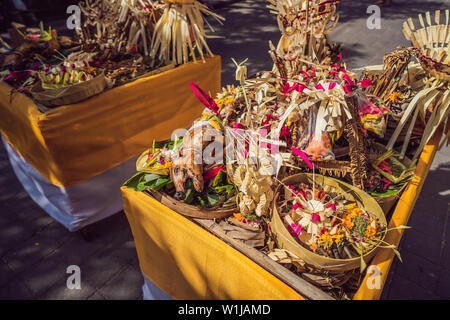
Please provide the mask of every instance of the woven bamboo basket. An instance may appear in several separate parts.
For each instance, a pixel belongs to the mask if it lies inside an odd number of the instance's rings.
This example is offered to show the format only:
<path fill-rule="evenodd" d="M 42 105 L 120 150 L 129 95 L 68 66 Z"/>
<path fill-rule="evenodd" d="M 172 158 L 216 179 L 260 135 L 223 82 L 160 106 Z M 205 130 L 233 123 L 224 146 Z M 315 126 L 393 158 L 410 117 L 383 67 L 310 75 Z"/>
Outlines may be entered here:
<path fill-rule="evenodd" d="M 323 273 L 303 273 L 302 278 L 316 286 L 317 286 L 326 290 L 330 290 L 334 288 L 338 288 L 341 287 L 348 282 L 353 275 L 355 271 L 348 271 L 350 272 L 325 274 Z"/>
<path fill-rule="evenodd" d="M 270 227 L 277 239 L 278 245 L 282 248 L 290 251 L 301 259 L 307 264 L 314 268 L 325 271 L 340 273 L 359 268 L 361 264 L 360 257 L 349 259 L 335 259 L 319 255 L 302 246 L 293 238 L 284 224 L 279 214 L 277 207 L 277 200 L 282 184 L 277 189 L 273 205 Z M 283 184 L 292 184 L 304 183 L 312 185 L 314 180 L 316 185 L 321 186 L 328 186 L 331 190 L 339 193 L 343 195 L 345 199 L 356 202 L 358 207 L 369 212 L 379 219 L 380 225 L 386 227 L 387 225 L 386 219 L 382 209 L 373 198 L 359 189 L 335 179 L 316 174 L 313 181 L 313 174 L 307 174 L 301 173 L 289 177 L 283 180 Z M 379 247 L 377 246 L 363 256 L 364 261 L 368 263 L 370 259 L 374 256 Z M 385 239 L 383 235 L 381 240 Z"/>
<path fill-rule="evenodd" d="M 386 196 L 377 197 L 373 197 L 380 206 L 385 214 L 386 216 L 390 211 L 396 204 L 400 198 L 400 197 L 407 185 L 407 182 L 397 193 L 392 195 Z"/>
<path fill-rule="evenodd" d="M 223 207 L 202 208 L 191 205 L 178 201 L 166 194 L 161 192 L 149 189 L 149 190 L 144 191 L 153 197 L 167 207 L 176 212 L 182 215 L 193 218 L 206 219 L 220 219 L 228 217 L 239 210 L 237 208 L 235 205 L 223 208 Z"/>
<path fill-rule="evenodd" d="M 103 71 L 98 76 L 88 81 L 62 88 L 52 89 L 47 90 L 42 88 L 41 80 L 36 83 L 31 90 L 31 93 L 35 100 L 47 107 L 55 107 L 63 105 L 67 105 L 77 103 L 81 101 L 103 92 L 107 85 L 106 79 Z"/>

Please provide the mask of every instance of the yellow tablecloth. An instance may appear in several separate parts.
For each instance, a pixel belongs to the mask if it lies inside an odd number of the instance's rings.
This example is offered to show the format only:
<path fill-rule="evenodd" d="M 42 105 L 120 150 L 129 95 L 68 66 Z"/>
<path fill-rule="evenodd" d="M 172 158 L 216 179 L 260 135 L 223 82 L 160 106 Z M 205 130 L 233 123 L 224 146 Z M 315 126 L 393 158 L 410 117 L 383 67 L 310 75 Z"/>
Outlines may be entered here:
<path fill-rule="evenodd" d="M 146 194 L 122 187 L 125 211 L 133 233 L 141 269 L 147 278 L 167 294 L 176 299 L 303 299 L 301 295 L 248 258 L 221 240 L 188 219 L 166 207 Z M 425 148 L 418 163 L 414 177 L 402 195 L 390 221 L 389 227 L 407 225 L 411 212 L 418 197 L 434 157 L 442 132 L 438 132 Z M 378 251 L 372 262 L 381 271 L 379 288 L 366 286 L 369 274 L 364 279 L 354 299 L 379 299 L 391 264 L 394 258 L 394 251 L 387 249 L 383 249 Z M 388 233 L 386 239 L 389 243 L 398 245 L 404 230 L 396 230 Z"/>
<path fill-rule="evenodd" d="M 154 139 L 160 140 L 170 138 L 174 129 L 188 127 L 204 108 L 192 92 L 188 82 L 194 81 L 205 91 L 214 95 L 220 90 L 221 78 L 221 59 L 219 55 L 206 60 L 206 63 L 199 62 L 186 64 L 159 74 L 144 78 L 107 91 L 77 104 L 59 107 L 45 113 L 40 113 L 33 101 L 25 95 L 18 93 L 10 94 L 12 88 L 5 83 L 0 83 L 0 132 L 16 151 L 48 181 L 59 187 L 68 187 L 89 179 L 114 167 L 139 154 L 149 147 Z"/>
<path fill-rule="evenodd" d="M 131 227 L 135 242 L 141 269 L 145 275 L 164 292 L 175 299 L 303 299 L 299 294 L 248 258 L 193 222 L 171 210 L 146 194 L 122 187 L 125 211 Z"/>

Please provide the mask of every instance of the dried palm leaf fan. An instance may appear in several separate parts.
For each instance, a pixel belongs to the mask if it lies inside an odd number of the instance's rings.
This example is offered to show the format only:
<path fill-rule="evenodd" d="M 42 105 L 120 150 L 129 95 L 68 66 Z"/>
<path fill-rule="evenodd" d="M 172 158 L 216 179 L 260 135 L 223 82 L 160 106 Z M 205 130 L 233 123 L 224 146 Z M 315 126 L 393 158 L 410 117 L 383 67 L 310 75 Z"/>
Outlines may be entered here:
<path fill-rule="evenodd" d="M 203 15 L 213 16 L 220 24 L 224 18 L 210 11 L 207 6 L 195 0 L 164 0 L 166 4 L 163 14 L 156 24 L 151 46 L 151 56 L 164 64 L 174 63 L 175 64 L 182 64 L 188 62 L 191 58 L 196 62 L 196 56 L 200 55 L 201 59 L 205 60 L 205 54 L 211 56 L 213 55 L 206 42 L 206 38 L 213 38 L 213 36 L 208 36 L 205 32 Z M 215 29 L 205 20 L 211 31 Z"/>
<path fill-rule="evenodd" d="M 411 160 L 416 160 L 423 148 L 439 127 L 447 122 L 450 114 L 450 90 L 449 86 L 450 76 L 450 59 L 449 55 L 450 31 L 449 19 L 450 14 L 450 10 L 445 10 L 445 24 L 440 24 L 441 12 L 437 9 L 434 19 L 437 25 L 432 25 L 430 12 L 424 13 L 428 26 L 425 26 L 423 17 L 420 13 L 419 20 L 422 28 L 416 30 L 411 18 L 404 22 L 403 29 L 406 38 L 411 40 L 414 47 L 417 51 L 417 56 L 420 63 L 427 74 L 426 84 L 424 88 L 418 92 L 409 104 L 397 128 L 391 138 L 387 146 L 388 150 L 392 150 L 399 134 L 411 116 L 411 123 L 401 151 L 401 158 L 405 155 L 407 145 L 416 120 L 419 115 L 426 124 L 420 144 Z M 448 138 L 450 133 L 447 133 Z"/>
<path fill-rule="evenodd" d="M 266 6 L 271 9 L 271 13 L 277 14 L 278 24 L 281 31 L 282 35 L 277 47 L 277 53 L 282 56 L 288 55 L 291 59 L 301 58 L 305 56 L 313 58 L 313 61 L 317 61 L 323 63 L 326 59 L 330 60 L 330 48 L 333 47 L 327 37 L 328 34 L 336 25 L 340 16 L 336 13 L 336 6 L 341 0 L 326 1 L 322 0 L 283 0 L 279 1 L 269 0 L 270 5 Z"/>

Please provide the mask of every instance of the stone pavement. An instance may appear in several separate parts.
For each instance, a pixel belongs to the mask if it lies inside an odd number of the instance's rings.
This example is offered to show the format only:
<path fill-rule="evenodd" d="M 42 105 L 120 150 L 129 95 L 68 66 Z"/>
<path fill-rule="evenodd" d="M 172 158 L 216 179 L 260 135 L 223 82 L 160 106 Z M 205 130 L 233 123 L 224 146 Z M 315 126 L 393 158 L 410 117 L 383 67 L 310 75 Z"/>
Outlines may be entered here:
<path fill-rule="evenodd" d="M 123 211 L 89 227 L 92 238 L 89 242 L 76 233 L 71 233 L 51 218 L 30 199 L 16 178 L 9 164 L 5 150 L 0 146 L 0 299 L 140 299 L 142 295 L 141 287 L 143 282 L 130 229 Z M 408 225 L 414 227 L 405 232 L 401 245 L 402 263 L 395 261 L 391 269 L 382 299 L 450 299 L 450 224 L 448 220 L 450 209 L 450 147 L 438 152 Z M 343 0 L 339 9 L 341 21 L 331 35 L 334 41 L 344 43 L 344 57 L 350 69 L 370 64 L 381 64 L 384 53 L 394 49 L 399 44 L 408 45 L 400 31 L 400 26 L 405 18 L 430 10 L 449 7 L 449 1 L 394 0 L 394 7 L 382 9 L 381 30 L 369 30 L 366 26 L 366 8 L 375 2 L 366 0 L 357 1 Z M 264 0 L 224 2 L 217 0 L 208 2 L 216 7 L 216 11 L 227 18 L 224 27 L 217 33 L 225 38 L 210 40 L 212 51 L 223 56 L 223 85 L 234 81 L 234 67 L 231 56 L 239 62 L 248 57 L 249 75 L 270 68 L 271 62 L 267 52 L 269 39 L 276 43 L 280 36 L 274 15 L 269 14 Z M 81 290 L 67 290 L 66 285 L 66 270 L 69 265 L 78 265 L 81 269 Z"/>

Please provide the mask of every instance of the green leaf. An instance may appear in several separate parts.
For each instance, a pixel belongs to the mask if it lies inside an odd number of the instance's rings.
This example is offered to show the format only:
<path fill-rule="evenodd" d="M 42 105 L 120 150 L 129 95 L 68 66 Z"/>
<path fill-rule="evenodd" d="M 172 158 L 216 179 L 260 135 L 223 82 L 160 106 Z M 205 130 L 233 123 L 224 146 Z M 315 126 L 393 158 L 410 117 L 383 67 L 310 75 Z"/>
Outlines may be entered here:
<path fill-rule="evenodd" d="M 230 185 L 225 185 L 223 186 L 218 186 L 214 188 L 214 191 L 219 194 L 227 193 L 225 194 L 229 197 L 233 195 L 234 193 L 234 186 Z"/>
<path fill-rule="evenodd" d="M 158 149 L 162 149 L 166 147 L 168 149 L 172 151 L 175 145 L 179 146 L 182 142 L 183 141 L 183 137 L 177 137 L 176 141 L 169 140 L 157 141 L 154 142 L 154 148 Z"/>
<path fill-rule="evenodd" d="M 124 183 L 124 186 L 139 192 L 143 191 L 150 188 L 150 189 L 159 190 L 164 187 L 173 184 L 170 178 L 163 178 L 157 174 L 150 174 L 143 172 L 138 172 L 132 177 Z"/>
<path fill-rule="evenodd" d="M 195 198 L 195 191 L 193 187 L 193 184 L 192 179 L 188 179 L 185 184 L 185 196 L 184 200 L 181 201 L 184 203 L 191 204 L 194 202 Z"/>
<path fill-rule="evenodd" d="M 380 193 L 371 193 L 371 196 L 376 197 L 382 197 L 387 196 L 394 195 L 400 191 L 398 190 L 387 190 L 386 192 Z"/>
<path fill-rule="evenodd" d="M 141 192 L 149 188 L 150 187 L 146 185 L 145 182 L 140 182 L 136 187 L 136 189 L 135 190 L 139 192 Z"/>
<path fill-rule="evenodd" d="M 206 201 L 200 196 L 197 196 L 197 199 L 200 204 L 201 207 L 206 207 L 207 205 Z"/>
<path fill-rule="evenodd" d="M 150 182 L 156 180 L 162 176 L 157 174 L 151 173 L 153 174 L 146 174 L 144 178 L 144 179 L 146 182 Z"/>
<path fill-rule="evenodd" d="M 207 198 L 209 206 L 214 206 L 219 202 L 220 198 L 218 195 L 214 194 L 207 194 Z"/>
<path fill-rule="evenodd" d="M 162 149 L 171 143 L 173 144 L 173 141 L 169 140 L 164 140 L 162 141 L 154 141 L 154 145 L 153 143 L 154 148 L 161 149 Z"/>
<path fill-rule="evenodd" d="M 226 173 L 222 170 L 219 170 L 218 174 L 216 176 L 213 181 L 213 185 L 211 186 L 216 187 L 223 184 L 223 174 Z"/>
<path fill-rule="evenodd" d="M 141 182 L 145 175 L 145 173 L 143 172 L 138 172 L 129 179 L 122 185 L 125 186 L 136 191 L 137 191 L 137 187 L 140 182 Z"/>
<path fill-rule="evenodd" d="M 158 178 L 155 183 L 148 186 L 149 187 L 154 190 L 159 190 L 165 186 L 169 183 L 172 182 L 170 178 Z M 149 182 L 152 183 L 153 181 Z"/>

